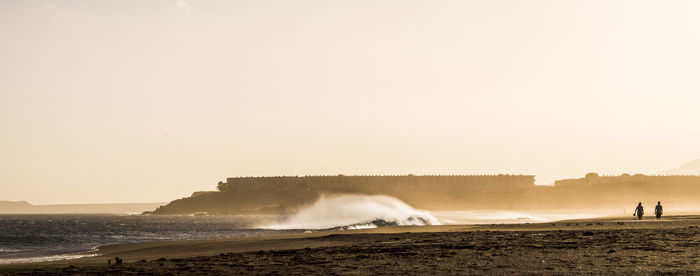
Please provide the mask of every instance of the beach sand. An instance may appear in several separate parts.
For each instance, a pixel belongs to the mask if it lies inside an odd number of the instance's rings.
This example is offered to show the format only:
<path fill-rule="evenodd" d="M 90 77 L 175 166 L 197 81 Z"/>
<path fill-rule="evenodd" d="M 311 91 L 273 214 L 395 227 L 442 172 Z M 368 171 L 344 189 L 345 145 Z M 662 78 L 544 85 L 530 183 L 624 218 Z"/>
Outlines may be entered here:
<path fill-rule="evenodd" d="M 531 224 L 400 227 L 386 227 L 373 229 L 342 231 L 322 231 L 311 233 L 250 238 L 190 241 L 154 242 L 103 246 L 98 249 L 98 257 L 40 263 L 4 265 L 0 266 L 0 274 L 223 274 L 476 274 L 493 274 L 510 273 L 521 274 L 618 273 L 622 274 L 647 273 L 700 274 L 700 216 L 671 216 L 659 221 L 650 219 L 639 221 L 628 218 L 604 218 Z M 115 255 L 125 260 L 124 264 L 114 266 Z M 109 257 L 114 265 L 106 266 Z"/>

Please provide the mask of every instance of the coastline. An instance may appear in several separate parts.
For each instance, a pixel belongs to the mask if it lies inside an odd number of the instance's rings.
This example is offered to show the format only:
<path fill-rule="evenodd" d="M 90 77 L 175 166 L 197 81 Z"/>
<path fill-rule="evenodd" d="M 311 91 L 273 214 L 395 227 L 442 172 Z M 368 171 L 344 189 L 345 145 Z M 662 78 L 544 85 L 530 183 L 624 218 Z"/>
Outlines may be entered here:
<path fill-rule="evenodd" d="M 700 268 L 700 216 L 694 215 L 667 216 L 661 221 L 649 219 L 641 221 L 618 217 L 558 221 L 542 223 L 473 225 L 412 226 L 383 227 L 371 229 L 332 231 L 239 238 L 207 240 L 165 241 L 99 246 L 97 252 L 100 256 L 48 262 L 0 265 L 0 274 L 39 272 L 56 273 L 150 272 L 155 273 L 180 272 L 229 273 L 236 272 L 273 273 L 284 267 L 291 273 L 340 272 L 344 269 L 367 270 L 367 262 L 378 256 L 386 262 L 382 265 L 373 262 L 373 272 L 412 272 L 406 268 L 386 265 L 393 262 L 401 263 L 415 256 L 423 256 L 414 261 L 423 262 L 421 270 L 429 268 L 429 263 L 445 265 L 436 271 L 445 272 L 506 272 L 512 269 L 509 259 L 518 258 L 519 265 L 530 267 L 528 272 L 552 272 L 548 268 L 556 268 L 558 272 L 605 272 L 613 267 L 619 272 L 657 272 L 696 273 Z M 562 259 L 559 261 L 576 260 L 576 266 L 553 266 L 530 263 L 532 257 L 544 260 Z M 122 258 L 125 264 L 107 267 L 107 259 Z M 468 270 L 458 264 L 467 260 L 476 262 Z M 314 265 L 315 260 L 336 260 Z M 313 256 L 312 260 L 298 259 L 309 254 Z M 660 268 L 656 262 L 663 263 L 672 262 Z M 447 252 L 452 252 L 442 257 L 436 256 Z M 662 254 L 665 259 L 657 259 Z M 180 270 L 184 265 L 188 270 Z"/>
<path fill-rule="evenodd" d="M 241 233 L 234 235 L 221 235 L 217 237 L 183 238 L 175 237 L 146 240 L 139 240 L 140 235 L 125 236 L 124 240 L 93 240 L 85 247 L 76 246 L 71 250 L 58 250 L 53 254 L 35 254 L 6 258 L 0 257 L 0 265 L 11 264 L 24 264 L 76 259 L 87 257 L 94 257 L 98 247 L 104 247 L 110 245 L 121 245 L 150 242 L 220 239 L 229 239 L 241 236 L 278 236 L 291 233 L 313 232 L 330 233 L 337 230 L 352 230 L 378 228 L 371 223 L 366 224 L 350 225 L 352 221 L 356 221 L 362 218 L 352 219 L 348 221 L 337 221 L 328 225 L 341 225 L 348 224 L 348 227 L 331 227 L 317 230 L 311 229 L 303 230 L 304 227 L 315 227 L 311 225 L 299 225 L 294 228 L 287 224 L 272 223 L 280 219 L 262 220 L 256 216 L 257 225 L 269 225 L 256 228 L 240 229 Z M 496 210 L 474 210 L 470 211 L 448 211 L 436 212 L 432 214 L 444 225 L 466 225 L 470 226 L 484 224 L 516 224 L 550 222 L 565 219 L 583 219 L 601 217 L 607 213 L 612 213 L 611 210 L 596 210 L 595 212 L 583 214 L 579 212 L 568 210 L 553 212 L 542 211 L 532 212 L 519 212 Z M 194 216 L 136 216 L 138 218 L 166 218 L 189 218 Z M 118 221 L 119 226 L 143 223 L 138 220 L 134 221 Z M 392 229 L 378 221 L 381 229 Z M 33 225 L 34 221 L 29 222 L 19 221 L 24 225 Z M 109 223 L 115 223 L 111 215 L 107 215 Z M 109 228 L 106 234 L 118 234 Z M 126 217 L 131 218 L 135 216 L 124 216 L 119 213 L 118 218 Z M 66 216 L 83 216 L 79 214 L 69 214 Z M 78 221 L 83 221 L 83 217 L 76 217 Z M 51 216 L 47 214 L 38 214 L 37 216 Z M 210 219 L 210 215 L 201 218 Z M 211 230 L 207 228 L 202 230 L 206 232 Z M 87 219 L 86 223 L 94 223 Z M 219 230 L 227 228 L 219 226 Z M 99 217 L 104 215 L 94 214 Z M 186 220 L 188 224 L 193 222 Z M 217 223 L 222 222 L 215 219 Z M 260 231 L 267 233 L 256 233 Z M 147 219 L 144 223 L 149 223 Z M 215 218 L 220 216 L 211 216 Z"/>

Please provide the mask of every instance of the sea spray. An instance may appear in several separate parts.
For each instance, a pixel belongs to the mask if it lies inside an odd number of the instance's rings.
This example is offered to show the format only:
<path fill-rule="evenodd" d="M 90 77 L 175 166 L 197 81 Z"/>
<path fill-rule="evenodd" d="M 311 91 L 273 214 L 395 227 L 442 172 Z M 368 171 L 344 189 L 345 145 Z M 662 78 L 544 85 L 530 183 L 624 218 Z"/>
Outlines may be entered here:
<path fill-rule="evenodd" d="M 562 220 L 595 218 L 610 215 L 609 213 L 602 212 L 582 212 L 578 211 L 560 212 L 543 211 L 537 212 L 499 211 L 491 210 L 492 211 L 476 210 L 470 211 L 449 211 L 433 212 L 432 214 L 445 224 L 458 224 L 462 225 L 485 224 L 505 224 L 528 223 L 542 223 Z"/>
<path fill-rule="evenodd" d="M 396 198 L 382 195 L 370 195 L 343 194 L 323 196 L 311 206 L 300 210 L 277 225 L 273 225 L 265 228 L 280 229 L 328 229 L 332 228 L 347 229 L 372 228 L 380 226 L 405 225 L 439 225 L 440 221 L 428 212 L 415 209 Z"/>

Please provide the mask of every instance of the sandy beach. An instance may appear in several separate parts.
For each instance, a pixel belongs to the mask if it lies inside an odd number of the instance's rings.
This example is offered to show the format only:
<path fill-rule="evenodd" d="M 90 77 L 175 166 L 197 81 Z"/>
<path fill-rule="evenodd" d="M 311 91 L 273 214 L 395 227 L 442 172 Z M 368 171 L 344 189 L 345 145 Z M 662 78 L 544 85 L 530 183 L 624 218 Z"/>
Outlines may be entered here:
<path fill-rule="evenodd" d="M 671 216 L 659 221 L 649 219 L 638 221 L 627 218 L 606 218 L 530 224 L 472 225 L 389 227 L 361 230 L 327 231 L 290 235 L 232 239 L 155 242 L 101 246 L 95 253 L 100 256 L 52 262 L 5 265 L 0 266 L 0 274 L 148 274 L 351 274 L 497 274 L 504 273 L 527 274 L 602 273 L 655 273 L 700 274 L 700 216 Z M 126 260 L 120 265 L 114 265 L 114 256 Z M 112 259 L 113 265 L 107 266 L 107 259 Z"/>

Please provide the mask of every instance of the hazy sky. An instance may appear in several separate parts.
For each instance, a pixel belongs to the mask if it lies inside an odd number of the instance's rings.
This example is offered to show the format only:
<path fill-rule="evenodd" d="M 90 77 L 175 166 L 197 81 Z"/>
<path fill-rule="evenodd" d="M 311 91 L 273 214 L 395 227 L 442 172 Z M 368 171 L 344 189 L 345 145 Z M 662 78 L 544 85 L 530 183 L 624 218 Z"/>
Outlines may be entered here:
<path fill-rule="evenodd" d="M 700 157 L 700 1 L 404 1 L 259 1 L 0 1 L 0 6 L 0 200 L 27 200 L 33 203 L 170 201 L 198 190 L 214 189 L 218 181 L 230 176 L 346 174 L 481 174 L 493 173 L 536 174 L 538 185 L 595 171 L 603 174 L 654 173 Z"/>

